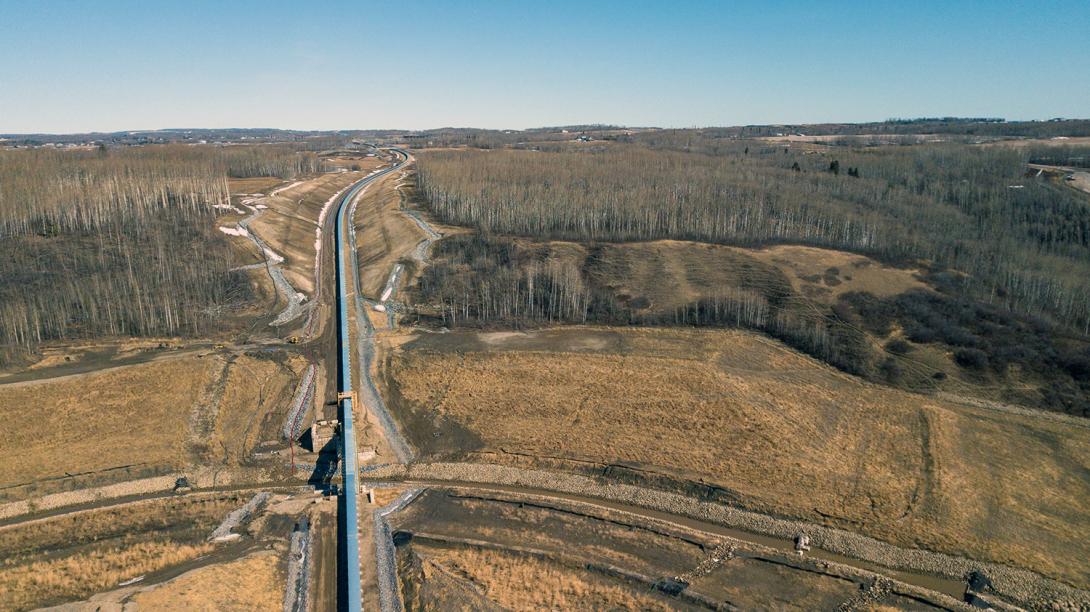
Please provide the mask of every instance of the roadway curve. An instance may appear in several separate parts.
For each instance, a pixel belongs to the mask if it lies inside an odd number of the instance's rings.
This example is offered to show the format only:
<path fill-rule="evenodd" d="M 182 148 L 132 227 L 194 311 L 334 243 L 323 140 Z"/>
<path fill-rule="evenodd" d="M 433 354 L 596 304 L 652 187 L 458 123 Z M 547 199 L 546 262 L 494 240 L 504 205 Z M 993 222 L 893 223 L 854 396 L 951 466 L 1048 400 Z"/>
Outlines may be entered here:
<path fill-rule="evenodd" d="M 356 259 L 349 213 L 356 198 L 374 181 L 400 168 L 408 158 L 403 153 L 395 151 L 399 159 L 392 165 L 357 182 L 339 201 L 337 210 L 335 240 L 337 301 L 339 392 L 347 396 L 353 394 L 351 350 L 351 330 L 349 318 L 349 286 L 347 266 L 351 264 L 354 277 L 356 273 Z M 343 488 L 343 510 L 341 536 L 344 541 L 344 565 L 339 570 L 343 580 L 345 599 L 342 608 L 354 612 L 361 610 L 361 593 L 358 506 L 359 477 L 358 470 L 358 455 L 351 396 L 341 400 L 341 424 Z M 355 301 L 358 305 L 358 292 L 353 291 Z"/>

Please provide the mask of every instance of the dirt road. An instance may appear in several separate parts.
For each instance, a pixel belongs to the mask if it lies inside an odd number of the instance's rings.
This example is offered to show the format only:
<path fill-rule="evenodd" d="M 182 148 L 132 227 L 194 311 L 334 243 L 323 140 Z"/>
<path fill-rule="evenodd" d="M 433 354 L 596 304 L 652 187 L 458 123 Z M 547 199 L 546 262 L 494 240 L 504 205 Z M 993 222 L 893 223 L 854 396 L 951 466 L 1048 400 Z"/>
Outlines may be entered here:
<path fill-rule="evenodd" d="M 1083 168 L 1077 168 L 1062 166 L 1055 166 L 1030 163 L 1027 167 L 1049 173 L 1063 175 L 1063 181 L 1072 187 L 1090 194 L 1090 170 Z"/>

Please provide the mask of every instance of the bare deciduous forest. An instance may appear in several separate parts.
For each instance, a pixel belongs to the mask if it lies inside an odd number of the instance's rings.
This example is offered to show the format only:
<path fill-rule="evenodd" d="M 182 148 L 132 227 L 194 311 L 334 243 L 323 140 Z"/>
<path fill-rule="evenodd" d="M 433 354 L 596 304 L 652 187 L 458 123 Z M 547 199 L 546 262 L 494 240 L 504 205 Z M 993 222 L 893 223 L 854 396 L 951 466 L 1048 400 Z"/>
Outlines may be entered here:
<path fill-rule="evenodd" d="M 284 178 L 318 170 L 319 158 L 284 147 L 238 147 L 220 148 L 174 145 L 71 152 L 40 150 L 0 152 L 0 333 L 1 357 L 32 348 L 44 340 L 105 335 L 158 335 L 199 334 L 220 328 L 222 315 L 250 300 L 249 286 L 241 274 L 232 272 L 233 254 L 223 234 L 215 230 L 216 206 L 228 203 L 227 176 L 276 175 Z"/>
<path fill-rule="evenodd" d="M 814 154 L 777 146 L 734 141 L 702 147 L 715 150 L 710 154 L 610 145 L 594 151 L 488 151 L 430 152 L 420 158 L 419 186 L 442 220 L 491 232 L 542 238 L 590 241 L 625 241 L 670 238 L 749 246 L 792 243 L 850 250 L 899 264 L 923 260 L 970 274 L 974 295 L 1031 315 L 1053 317 L 1085 332 L 1090 323 L 1090 210 L 1084 196 L 1047 180 L 1026 177 L 1026 153 L 1009 149 L 947 145 L 836 150 Z M 655 147 L 672 147 L 676 143 L 655 141 Z"/>
<path fill-rule="evenodd" d="M 1026 162 L 1040 150 L 946 144 L 903 147 L 795 149 L 759 141 L 709 141 L 681 131 L 643 135 L 648 142 L 545 149 L 428 151 L 420 155 L 419 188 L 442 221 L 479 229 L 477 237 L 455 236 L 437 244 L 434 264 L 424 271 L 417 289 L 421 302 L 438 307 L 446 325 L 530 324 L 551 321 L 638 324 L 726 325 L 761 330 L 850 373 L 904 387 L 931 388 L 943 373 L 920 370 L 896 343 L 876 351 L 872 338 L 885 339 L 896 324 L 915 344 L 940 343 L 955 354 L 957 365 L 974 377 L 1005 377 L 1011 366 L 1048 382 L 1040 390 L 1007 398 L 1076 414 L 1090 414 L 1090 355 L 1084 338 L 1090 321 L 1090 205 L 1084 195 L 1047 177 L 1027 173 Z M 595 244 L 671 239 L 752 247 L 784 243 L 832 248 L 864 254 L 892 265 L 918 267 L 934 294 L 917 292 L 882 300 L 866 295 L 847 295 L 832 307 L 817 308 L 792 292 L 789 282 L 741 256 L 724 263 L 737 271 L 731 283 L 671 312 L 649 311 L 599 282 Z M 586 255 L 570 257 L 549 246 L 548 239 L 586 244 Z M 1079 158 L 1085 150 L 1059 147 L 1045 151 L 1054 157 Z"/>

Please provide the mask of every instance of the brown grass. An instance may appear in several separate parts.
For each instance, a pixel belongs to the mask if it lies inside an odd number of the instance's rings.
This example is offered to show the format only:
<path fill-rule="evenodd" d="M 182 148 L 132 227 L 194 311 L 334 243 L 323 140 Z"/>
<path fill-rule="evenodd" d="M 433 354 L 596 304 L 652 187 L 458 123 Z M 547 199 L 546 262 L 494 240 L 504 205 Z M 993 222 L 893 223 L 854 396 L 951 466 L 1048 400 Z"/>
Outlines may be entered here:
<path fill-rule="evenodd" d="M 402 487 L 378 487 L 373 490 L 373 496 L 375 501 L 375 505 L 379 507 L 383 507 L 393 502 L 399 496 L 406 490 Z"/>
<path fill-rule="evenodd" d="M 456 334 L 441 340 L 457 346 L 457 353 L 403 347 L 392 359 L 391 374 L 407 409 L 444 418 L 477 436 L 485 451 L 508 451 L 608 463 L 626 461 L 687 478 L 710 480 L 736 491 L 748 506 L 764 511 L 832 524 L 906 546 L 916 546 L 1026 567 L 1084 586 L 1090 584 L 1089 544 L 1071 534 L 1090 532 L 1090 517 L 1080 510 L 1090 498 L 1090 482 L 1082 476 L 1090 465 L 1090 432 L 1085 428 L 954 404 L 860 382 L 756 334 L 734 331 L 576 329 L 538 333 L 534 344 L 523 341 L 521 350 L 504 350 L 504 342 L 460 344 Z M 586 337 L 603 336 L 602 351 L 588 351 Z M 410 433 L 426 452 L 432 431 Z M 568 338 L 578 342 L 578 352 L 565 352 Z"/>
<path fill-rule="evenodd" d="M 213 527 L 230 511 L 243 503 L 241 498 L 231 493 L 214 496 L 198 496 L 147 501 L 39 520 L 0 529 L 0 610 L 23 609 L 85 598 L 94 593 L 116 587 L 118 583 L 196 558 L 211 551 L 213 547 L 203 541 Z"/>
<path fill-rule="evenodd" d="M 513 610 L 565 610 L 586 609 L 667 610 L 672 609 L 655 597 L 611 581 L 585 570 L 565 566 L 529 556 L 498 551 L 473 548 L 427 548 L 425 554 L 427 559 L 469 581 L 482 590 L 487 598 L 505 608 Z M 425 563 L 425 577 L 429 568 Z M 417 545 L 413 549 L 424 550 Z"/>
<path fill-rule="evenodd" d="M 231 465 L 237 465 L 247 457 L 255 445 L 262 440 L 278 439 L 281 420 L 270 416 L 287 409 L 288 399 L 294 391 L 297 376 L 305 367 L 304 360 L 297 356 L 294 360 L 294 371 L 271 360 L 240 356 L 233 363 L 229 372 L 225 391 L 220 404 L 219 413 L 210 445 L 217 457 Z"/>
<path fill-rule="evenodd" d="M 286 408 L 285 397 L 290 394 L 297 376 L 289 366 L 240 354 L 228 367 L 225 388 L 217 406 L 211 405 L 224 363 L 220 356 L 166 358 L 137 365 L 117 367 L 85 374 L 0 386 L 0 417 L 4 418 L 9 445 L 0 466 L 0 485 L 22 484 L 52 478 L 48 487 L 68 487 L 68 482 L 85 486 L 145 476 L 188 466 L 196 459 L 237 466 L 261 438 L 263 428 L 273 432 L 280 424 L 272 415 Z M 195 410 L 217 415 L 206 439 L 194 439 L 190 414 Z M 64 475 L 91 473 L 72 480 Z M 135 467 L 92 474 L 121 466 Z"/>
<path fill-rule="evenodd" d="M 340 190 L 363 177 L 364 172 L 346 172 L 320 175 L 270 197 L 264 197 L 259 203 L 269 207 L 251 223 L 252 229 L 275 251 L 286 259 L 283 265 L 285 277 L 297 290 L 310 294 L 314 291 L 315 242 L 317 225 L 321 210 L 327 201 Z M 332 204 L 327 212 L 328 216 L 334 214 L 335 210 Z M 324 234 L 323 241 L 329 238 Z"/>
<path fill-rule="evenodd" d="M 770 289 L 785 278 L 798 294 L 821 303 L 832 303 L 844 292 L 865 291 L 880 296 L 894 295 L 912 289 L 925 287 L 912 270 L 902 270 L 882 265 L 867 257 L 836 250 L 797 246 L 777 246 L 764 249 L 749 249 L 682 241 L 661 240 L 649 242 L 601 245 L 590 273 L 598 284 L 614 289 L 614 293 L 649 298 L 654 311 L 665 312 L 716 294 L 726 288 L 740 286 Z M 567 251 L 580 251 L 585 257 L 585 249 L 577 244 L 552 242 L 555 257 Z"/>
<path fill-rule="evenodd" d="M 365 296 L 378 299 L 392 269 L 400 259 L 408 257 L 415 247 L 425 236 L 415 223 L 399 212 L 402 197 L 396 185 L 403 178 L 404 172 L 394 172 L 373 183 L 361 197 L 357 205 L 354 223 L 357 233 L 357 257 L 360 268 L 360 286 Z"/>
<path fill-rule="evenodd" d="M 4 570 L 0 582 L 0 608 L 8 610 L 31 609 L 40 601 L 78 599 L 115 586 L 119 583 L 209 553 L 215 546 L 211 544 L 183 545 L 169 542 L 144 542 L 122 549 L 104 549 L 86 553 L 81 553 L 59 559 L 38 561 Z"/>
<path fill-rule="evenodd" d="M 265 177 L 229 178 L 228 185 L 230 194 L 242 194 L 265 193 L 279 185 L 285 182 L 282 178 L 271 176 Z"/>
<path fill-rule="evenodd" d="M 261 551 L 231 562 L 213 565 L 192 571 L 166 583 L 136 594 L 131 600 L 141 609 L 154 610 L 274 610 L 282 606 L 285 578 L 280 570 L 277 553 L 269 551 Z"/>
<path fill-rule="evenodd" d="M 130 464 L 178 465 L 185 459 L 184 444 L 190 407 L 212 373 L 212 361 L 188 357 L 105 370 L 89 374 L 34 382 L 0 386 L 0 414 L 5 424 L 5 455 L 0 464 L 0 484 L 13 484 Z"/>
<path fill-rule="evenodd" d="M 718 295 L 725 289 L 744 286 L 766 291 L 785 282 L 775 267 L 758 261 L 745 249 L 683 241 L 660 240 L 648 242 L 601 245 L 588 269 L 589 276 L 595 284 L 610 289 L 619 300 L 643 298 L 649 302 L 648 311 L 664 315 L 701 299 Z M 571 260 L 587 254 L 586 248 L 575 243 L 553 242 L 550 246 L 552 259 Z"/>
<path fill-rule="evenodd" d="M 378 157 L 356 156 L 340 156 L 324 158 L 324 163 L 333 166 L 349 170 L 358 165 L 363 172 L 369 172 L 377 168 L 381 167 L 384 163 L 383 159 Z"/>
<path fill-rule="evenodd" d="M 856 291 L 868 292 L 880 297 L 895 295 L 910 290 L 927 286 L 915 276 L 919 271 L 885 266 L 867 257 L 842 251 L 799 246 L 776 246 L 765 249 L 744 251 L 756 259 L 772 264 L 784 272 L 797 292 L 818 302 L 834 303 L 841 294 Z"/>
<path fill-rule="evenodd" d="M 191 496 L 144 501 L 100 509 L 77 512 L 0 528 L 0 558 L 6 563 L 15 563 L 22 559 L 29 559 L 42 550 L 57 552 L 67 547 L 74 547 L 120 537 L 133 537 L 147 533 L 160 533 L 170 528 L 181 529 L 193 529 L 205 535 L 229 512 L 243 504 L 246 500 L 235 494 L 219 494 L 211 496 Z"/>

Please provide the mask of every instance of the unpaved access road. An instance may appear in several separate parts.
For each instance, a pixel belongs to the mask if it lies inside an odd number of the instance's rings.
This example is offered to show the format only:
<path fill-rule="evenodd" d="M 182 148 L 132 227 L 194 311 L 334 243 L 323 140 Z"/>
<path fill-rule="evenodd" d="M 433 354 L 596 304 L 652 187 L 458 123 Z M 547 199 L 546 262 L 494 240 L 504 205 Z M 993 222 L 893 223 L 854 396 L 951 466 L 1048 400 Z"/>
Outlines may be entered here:
<path fill-rule="evenodd" d="M 1045 172 L 1065 175 L 1063 181 L 1074 188 L 1090 194 L 1090 170 L 1083 168 L 1078 168 L 1062 166 L 1055 166 L 1030 163 L 1027 167 Z"/>

